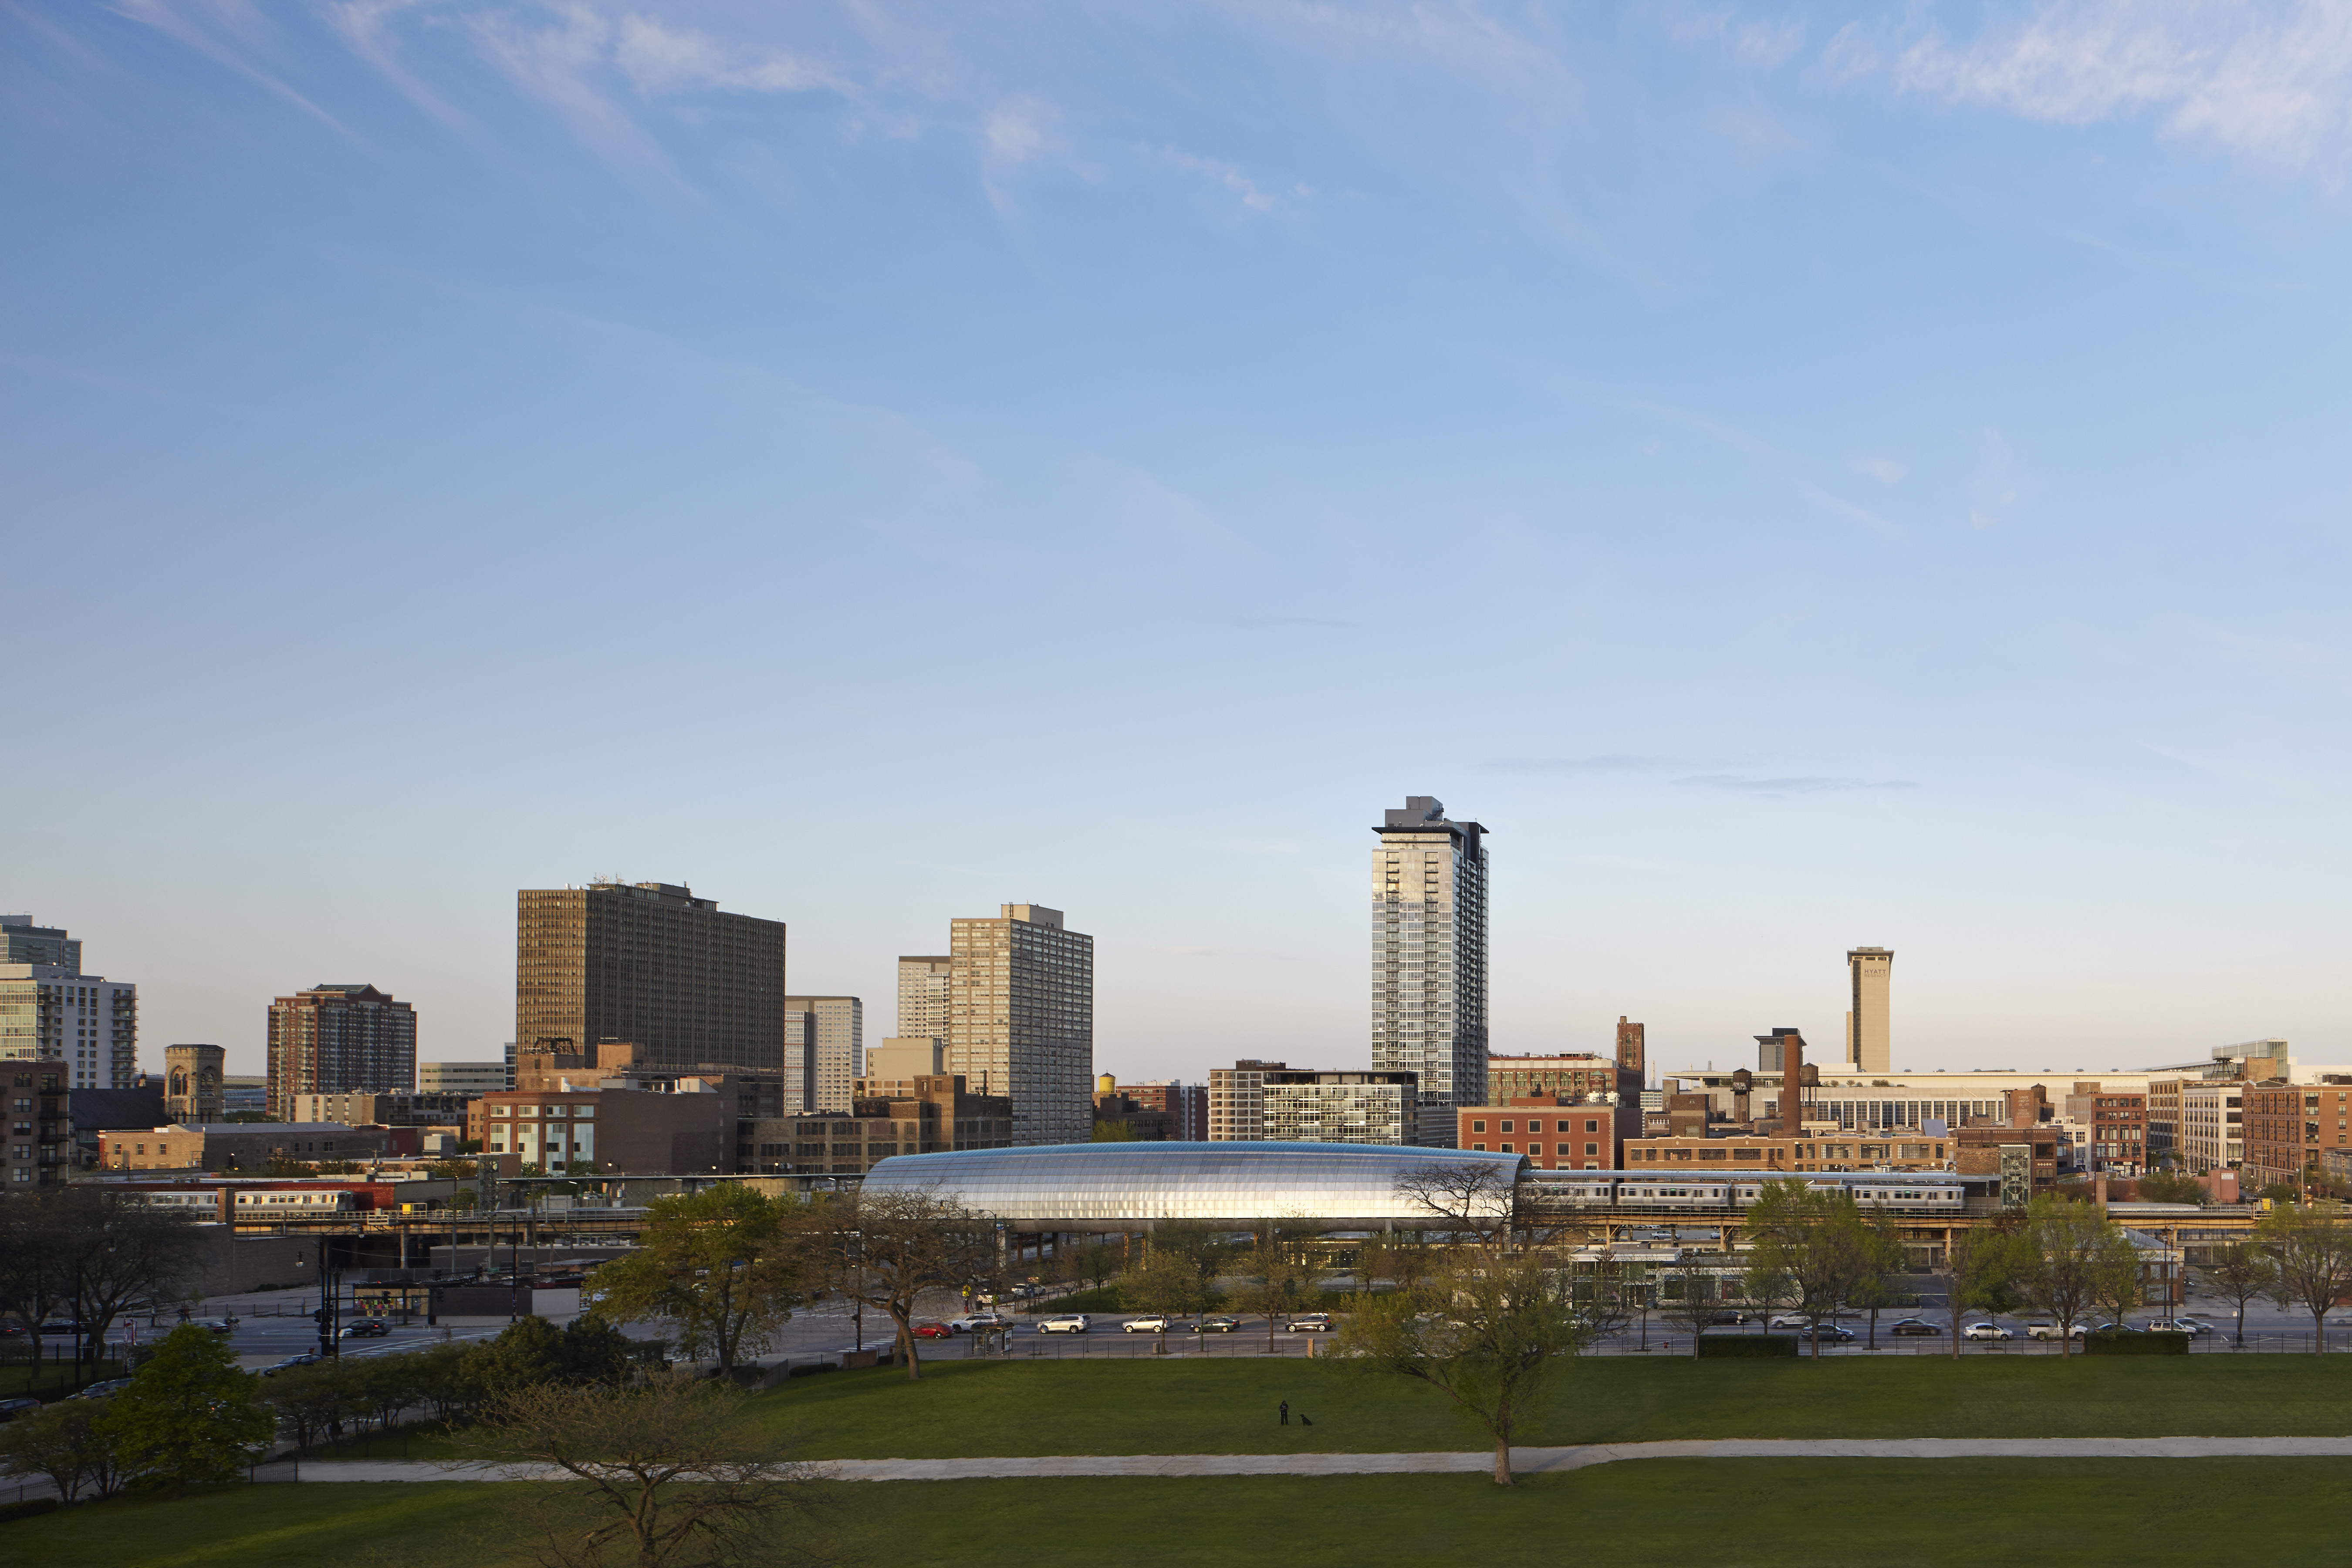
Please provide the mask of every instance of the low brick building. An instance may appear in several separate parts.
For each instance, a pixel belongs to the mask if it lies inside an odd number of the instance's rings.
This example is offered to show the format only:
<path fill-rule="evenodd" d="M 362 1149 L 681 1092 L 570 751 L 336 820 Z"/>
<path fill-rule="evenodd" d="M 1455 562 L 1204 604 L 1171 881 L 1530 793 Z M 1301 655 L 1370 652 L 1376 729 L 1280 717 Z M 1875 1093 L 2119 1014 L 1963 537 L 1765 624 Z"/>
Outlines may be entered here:
<path fill-rule="evenodd" d="M 2352 1148 L 2352 1083 L 2294 1084 L 2274 1080 L 2243 1087 L 2245 1151 L 2243 1170 L 2246 1185 L 2256 1188 L 2272 1184 L 2299 1185 L 2305 1171 L 2321 1167 L 2329 1151 Z"/>
<path fill-rule="evenodd" d="M 732 1173 L 737 1126 L 737 1096 L 700 1087 L 698 1079 L 681 1079 L 673 1093 L 647 1089 L 566 1088 L 505 1091 L 482 1096 L 468 1108 L 467 1132 L 490 1155 L 509 1155 L 547 1173 L 590 1172 L 602 1174 L 702 1174 Z"/>
<path fill-rule="evenodd" d="M 206 1123 L 104 1131 L 100 1135 L 100 1165 L 106 1170 L 203 1171 L 219 1173 L 264 1174 L 271 1160 L 312 1163 L 362 1162 L 384 1155 L 388 1146 L 388 1130 L 330 1122 L 309 1123 Z"/>
<path fill-rule="evenodd" d="M 963 1075 L 926 1075 L 910 1079 L 855 1079 L 852 1111 L 759 1119 L 740 1134 L 737 1166 L 743 1173 L 861 1175 L 879 1160 L 902 1154 L 1012 1146 L 1013 1106 L 1009 1097 L 970 1093 Z"/>
<path fill-rule="evenodd" d="M 1580 1103 L 1572 1095 L 1536 1094 L 1511 1098 L 1501 1104 L 1456 1108 L 1456 1147 L 1469 1151 L 1523 1153 L 1536 1168 L 1546 1170 L 1605 1170 L 1617 1168 L 1624 1139 L 1638 1129 L 1640 1110 L 1622 1103 Z"/>
<path fill-rule="evenodd" d="M 2053 1189 L 2060 1173 L 2060 1131 L 2054 1123 L 2038 1122 L 2031 1125 L 2011 1127 L 1973 1125 L 1954 1129 L 1951 1136 L 1956 1149 L 1954 1171 L 1964 1175 L 1998 1176 L 2001 1173 L 2001 1149 L 2021 1146 L 2030 1150 L 2031 1194 L 2039 1194 Z"/>

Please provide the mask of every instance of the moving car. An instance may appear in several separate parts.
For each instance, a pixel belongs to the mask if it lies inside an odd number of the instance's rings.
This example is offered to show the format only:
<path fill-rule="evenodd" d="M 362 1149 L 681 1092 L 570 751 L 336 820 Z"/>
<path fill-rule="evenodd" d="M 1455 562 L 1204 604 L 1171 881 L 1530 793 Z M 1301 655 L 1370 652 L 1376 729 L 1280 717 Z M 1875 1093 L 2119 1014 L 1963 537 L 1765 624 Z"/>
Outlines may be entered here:
<path fill-rule="evenodd" d="M 2038 1322 L 2026 1325 L 2024 1331 L 2029 1338 L 2042 1341 L 2055 1341 L 2064 1337 L 2082 1339 L 2085 1337 L 2088 1331 L 2087 1325 L 2076 1323 L 2069 1333 L 2063 1334 L 2056 1325 L 2047 1322 Z"/>
<path fill-rule="evenodd" d="M 373 1337 L 387 1337 L 390 1332 L 390 1326 L 382 1320 L 363 1320 L 347 1324 L 338 1331 L 338 1338 L 348 1339 Z"/>
<path fill-rule="evenodd" d="M 1940 1336 L 1944 1331 L 1940 1326 L 1922 1319 L 1914 1317 L 1899 1320 L 1889 1326 L 1889 1333 L 1899 1336 Z"/>
<path fill-rule="evenodd" d="M 954 1330 L 947 1323 L 927 1321 L 915 1324 L 909 1331 L 913 1337 L 927 1339 L 948 1339 L 953 1337 Z"/>
<path fill-rule="evenodd" d="M 127 1378 L 121 1378 L 95 1383 L 69 1396 L 74 1399 L 96 1399 L 109 1397 L 129 1387 L 131 1380 Z"/>
<path fill-rule="evenodd" d="M 1170 1321 L 1162 1316 L 1146 1316 L 1128 1320 L 1122 1326 L 1123 1331 L 1131 1333 L 1139 1332 L 1160 1333 L 1167 1331 L 1171 1326 Z"/>
<path fill-rule="evenodd" d="M 1756 1321 L 1753 1315 L 1736 1309 L 1722 1309 L 1714 1312 L 1708 1320 L 1710 1326 L 1742 1326 Z"/>
<path fill-rule="evenodd" d="M 948 1328 L 958 1333 L 971 1332 L 982 1329 L 1003 1327 L 1007 1321 L 997 1313 L 982 1311 L 971 1313 L 948 1321 Z"/>
<path fill-rule="evenodd" d="M 1213 1314 L 1202 1318 L 1192 1325 L 1192 1331 L 1202 1333 L 1235 1331 L 1241 1326 L 1238 1319 L 1229 1316 Z"/>
<path fill-rule="evenodd" d="M 1092 1325 L 1089 1315 L 1081 1313 L 1056 1315 L 1041 1320 L 1038 1325 L 1038 1333 L 1066 1333 L 1080 1334 L 1087 1332 Z"/>
<path fill-rule="evenodd" d="M 1819 1329 L 1819 1337 L 1822 1342 L 1828 1342 L 1843 1343 L 1854 1342 L 1856 1335 L 1853 1331 L 1839 1324 L 1825 1322 Z"/>
<path fill-rule="evenodd" d="M 2179 1317 L 2157 1323 L 2155 1327 L 2189 1333 L 2192 1337 L 2205 1335 L 2215 1331 L 2213 1326 L 2200 1319 L 2190 1317 Z"/>
<path fill-rule="evenodd" d="M 2014 1338 L 2011 1331 L 1990 1322 L 1979 1322 L 1966 1324 L 1961 1331 L 1961 1337 L 1965 1340 L 1974 1342 L 2004 1342 Z"/>
<path fill-rule="evenodd" d="M 1329 1313 L 1315 1312 L 1296 1315 L 1289 1319 L 1286 1325 L 1286 1332 L 1328 1332 L 1333 1331 L 1334 1325 Z"/>
<path fill-rule="evenodd" d="M 316 1364 L 322 1359 L 315 1352 L 301 1352 L 284 1358 L 261 1371 L 261 1376 L 270 1376 L 282 1370 Z"/>

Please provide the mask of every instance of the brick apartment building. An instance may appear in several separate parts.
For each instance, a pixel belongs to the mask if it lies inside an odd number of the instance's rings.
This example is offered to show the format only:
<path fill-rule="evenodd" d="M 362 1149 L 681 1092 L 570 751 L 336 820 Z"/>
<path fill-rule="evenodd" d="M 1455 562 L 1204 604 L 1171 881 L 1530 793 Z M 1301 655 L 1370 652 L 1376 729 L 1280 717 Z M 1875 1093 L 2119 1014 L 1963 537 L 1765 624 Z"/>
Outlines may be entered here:
<path fill-rule="evenodd" d="M 603 1174 L 703 1174 L 733 1173 L 737 1126 L 737 1098 L 705 1086 L 698 1079 L 684 1078 L 671 1093 L 644 1089 L 565 1088 L 500 1092 L 483 1096 L 467 1109 L 467 1133 L 490 1155 L 511 1155 L 551 1174 L 585 1169 Z"/>
<path fill-rule="evenodd" d="M 261 1176 L 273 1159 L 310 1164 L 362 1162 L 385 1156 L 390 1140 L 387 1129 L 326 1123 L 198 1123 L 105 1131 L 99 1134 L 99 1163 L 106 1170 L 205 1171 Z"/>
<path fill-rule="evenodd" d="M 1638 1130 L 1639 1106 L 1580 1103 L 1567 1095 L 1530 1094 L 1489 1106 L 1456 1107 L 1456 1147 L 1465 1150 L 1523 1153 L 1538 1170 L 1606 1170 L 1617 1168 L 1620 1150 L 1628 1132 Z"/>
<path fill-rule="evenodd" d="M 2111 1091 L 2094 1082 L 2077 1082 L 2063 1102 L 2064 1116 L 2081 1139 L 2084 1169 L 2135 1177 L 2149 1166 L 2149 1096 L 2145 1093 Z"/>
<path fill-rule="evenodd" d="M 2250 1187 L 2301 1184 L 2305 1171 L 2321 1166 L 2329 1152 L 2352 1147 L 2352 1085 L 2337 1082 L 2300 1085 L 2274 1080 L 2244 1086 L 2244 1182 Z"/>

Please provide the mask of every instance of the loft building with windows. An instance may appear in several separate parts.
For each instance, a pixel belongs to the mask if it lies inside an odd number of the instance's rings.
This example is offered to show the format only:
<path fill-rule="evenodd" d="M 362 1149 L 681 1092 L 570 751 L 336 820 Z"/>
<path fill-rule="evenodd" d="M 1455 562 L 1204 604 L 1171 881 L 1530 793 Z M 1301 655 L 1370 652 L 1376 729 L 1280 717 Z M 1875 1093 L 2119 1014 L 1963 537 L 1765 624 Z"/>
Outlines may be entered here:
<path fill-rule="evenodd" d="M 710 1065 L 780 1073 L 785 1065 L 786 928 L 783 922 L 725 912 L 684 885 L 598 880 L 584 886 L 518 892 L 516 1052 L 583 1058 L 593 1064 L 604 1041 L 632 1043 L 636 1065 Z"/>
<path fill-rule="evenodd" d="M 1408 1142 L 1450 1147 L 1456 1135 L 1455 1108 L 1487 1102 L 1488 859 L 1482 824 L 1450 820 L 1435 797 L 1413 796 L 1401 808 L 1385 811 L 1372 865 L 1372 1066 L 1377 1071 L 1413 1074 L 1419 1099 Z"/>

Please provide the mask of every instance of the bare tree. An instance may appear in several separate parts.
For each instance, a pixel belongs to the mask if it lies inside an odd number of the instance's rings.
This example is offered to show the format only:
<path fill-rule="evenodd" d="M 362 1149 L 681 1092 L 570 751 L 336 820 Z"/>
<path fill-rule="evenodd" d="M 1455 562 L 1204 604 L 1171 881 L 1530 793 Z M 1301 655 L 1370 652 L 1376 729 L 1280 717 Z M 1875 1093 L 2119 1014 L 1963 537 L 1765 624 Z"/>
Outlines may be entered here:
<path fill-rule="evenodd" d="M 1712 1325 L 1717 1310 L 1715 1273 L 1701 1265 L 1699 1254 L 1684 1252 L 1675 1268 L 1665 1275 L 1661 1310 L 1669 1323 L 1691 1335 L 1693 1358 L 1699 1356 L 1699 1342 L 1706 1328 Z"/>
<path fill-rule="evenodd" d="M 1397 1178 L 1396 1194 L 1428 1216 L 1424 1227 L 1440 1232 L 1457 1243 L 1468 1243 L 1491 1255 L 1509 1249 L 1519 1240 L 1513 1228 L 1517 1216 L 1516 1184 L 1508 1168 L 1495 1161 L 1463 1161 L 1420 1163 Z"/>
<path fill-rule="evenodd" d="M 2207 1284 L 2233 1302 L 2235 1313 L 2234 1342 L 2242 1347 L 2245 1310 L 2250 1300 L 2270 1296 L 2278 1285 L 2277 1262 L 2260 1242 L 2238 1240 L 2221 1244 L 2212 1249 L 2215 1262 L 2200 1267 L 2198 1271 Z"/>
<path fill-rule="evenodd" d="M 1951 1339 L 1951 1354 L 1959 1357 L 1964 1314 L 1977 1310 L 1995 1314 L 2007 1308 L 2020 1263 L 2015 1229 L 1988 1225 L 1956 1234 L 1945 1253 L 1942 1273 L 1946 1285 Z"/>
<path fill-rule="evenodd" d="M 740 1418 L 742 1396 L 725 1384 L 663 1379 L 633 1388 L 541 1384 L 501 1394 L 459 1441 L 510 1478 L 557 1484 L 518 1489 L 517 1508 L 536 1525 L 532 1553 L 542 1568 L 721 1568 L 819 1563 L 828 1560 L 810 1526 L 823 1512 L 823 1489 L 811 1467 L 774 1456 L 772 1436 L 747 1431 Z"/>
<path fill-rule="evenodd" d="M 1301 1220 L 1261 1221 L 1255 1231 L 1255 1244 L 1238 1265 L 1245 1279 L 1236 1300 L 1241 1310 L 1261 1313 L 1266 1318 L 1267 1347 L 1270 1352 L 1276 1346 L 1276 1320 L 1306 1309 L 1314 1298 L 1326 1272 L 1304 1243 L 1317 1232 Z"/>
<path fill-rule="evenodd" d="M 2255 1237 L 2275 1260 L 2276 1278 L 2270 1292 L 2281 1308 L 2301 1306 L 2315 1318 L 2315 1352 L 2325 1352 L 2325 1314 L 2352 1290 L 2352 1230 L 2345 1229 L 2343 1205 L 2328 1200 L 2302 1206 L 2280 1206 L 2258 1222 Z"/>
<path fill-rule="evenodd" d="M 917 1300 L 926 1289 L 959 1290 L 994 1273 L 997 1263 L 992 1224 L 952 1202 L 927 1192 L 866 1193 L 859 1190 L 829 1198 L 819 1207 L 819 1244 L 827 1281 L 852 1298 L 887 1312 L 894 1326 L 897 1348 L 910 1381 L 919 1380 L 919 1342 L 913 1332 Z"/>

